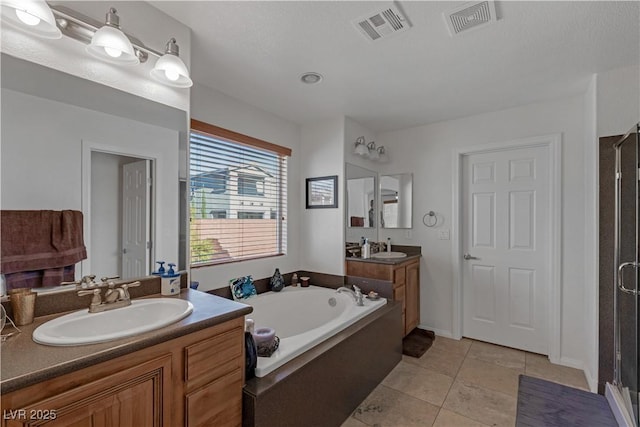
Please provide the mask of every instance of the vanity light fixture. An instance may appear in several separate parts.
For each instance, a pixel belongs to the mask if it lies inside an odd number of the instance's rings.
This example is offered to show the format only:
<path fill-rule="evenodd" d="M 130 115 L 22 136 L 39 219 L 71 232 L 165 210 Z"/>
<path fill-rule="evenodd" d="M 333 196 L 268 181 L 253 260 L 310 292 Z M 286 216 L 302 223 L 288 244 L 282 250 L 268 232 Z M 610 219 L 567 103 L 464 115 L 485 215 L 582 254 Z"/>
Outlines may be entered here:
<path fill-rule="evenodd" d="M 150 73 L 154 79 L 164 84 L 176 87 L 183 88 L 191 87 L 193 83 L 189 76 L 189 73 L 184 63 L 179 57 L 179 47 L 176 43 L 176 38 L 171 38 L 166 45 L 165 54 L 158 59 L 153 69 Z"/>
<path fill-rule="evenodd" d="M 120 29 L 119 22 L 119 17 L 115 8 L 110 8 L 106 15 L 105 25 L 98 29 L 94 34 L 89 45 L 86 48 L 87 52 L 100 59 L 113 63 L 127 65 L 136 65 L 141 62 L 135 53 L 130 40 Z"/>
<path fill-rule="evenodd" d="M 58 39 L 62 37 L 62 34 L 56 23 L 53 13 L 47 3 L 43 0 L 2 0 L 1 5 L 1 9 L 2 21 L 7 24 L 39 37 L 50 39 Z"/>
<path fill-rule="evenodd" d="M 378 157 L 378 161 L 383 163 L 388 161 L 388 157 L 384 146 L 381 146 L 377 148 Z"/>
<path fill-rule="evenodd" d="M 368 155 L 371 160 L 376 161 L 379 159 L 379 154 L 376 148 L 375 143 L 376 142 L 372 141 L 366 145 L 369 151 Z"/>
<path fill-rule="evenodd" d="M 368 155 L 368 149 L 367 149 L 364 136 L 362 136 L 357 138 L 355 143 L 354 154 L 364 156 Z"/>
<path fill-rule="evenodd" d="M 164 54 L 146 46 L 139 40 L 123 32 L 119 25 L 119 17 L 115 8 L 110 8 L 106 15 L 105 24 L 61 5 L 49 5 L 45 0 L 0 0 L 2 21 L 27 33 L 45 38 L 59 38 L 63 35 L 88 45 L 86 51 L 92 55 L 114 64 L 133 65 L 144 63 L 152 56 L 158 58 L 151 74 L 154 79 L 165 85 L 181 88 L 188 88 L 193 85 L 188 69 L 178 55 L 179 51 L 175 38 L 169 39 Z"/>

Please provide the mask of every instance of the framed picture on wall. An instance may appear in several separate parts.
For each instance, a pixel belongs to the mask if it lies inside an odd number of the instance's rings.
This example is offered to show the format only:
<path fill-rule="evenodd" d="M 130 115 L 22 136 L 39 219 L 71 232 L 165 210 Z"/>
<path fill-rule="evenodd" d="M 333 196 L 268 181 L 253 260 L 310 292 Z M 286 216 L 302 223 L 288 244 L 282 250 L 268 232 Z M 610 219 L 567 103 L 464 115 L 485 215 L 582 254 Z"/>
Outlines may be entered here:
<path fill-rule="evenodd" d="M 338 187 L 337 183 L 338 179 L 337 175 L 332 176 L 309 178 L 306 179 L 306 209 L 319 208 L 338 208 Z"/>

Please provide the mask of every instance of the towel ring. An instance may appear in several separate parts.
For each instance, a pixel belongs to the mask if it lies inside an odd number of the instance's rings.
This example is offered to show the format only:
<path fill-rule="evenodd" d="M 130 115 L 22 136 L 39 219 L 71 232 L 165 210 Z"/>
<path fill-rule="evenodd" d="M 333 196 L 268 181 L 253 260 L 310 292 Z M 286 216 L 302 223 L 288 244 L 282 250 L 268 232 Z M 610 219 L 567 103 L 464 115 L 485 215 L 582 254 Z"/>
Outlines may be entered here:
<path fill-rule="evenodd" d="M 430 211 L 424 215 L 422 220 L 425 226 L 429 227 L 433 227 L 438 224 L 438 220 L 437 216 L 434 211 Z"/>

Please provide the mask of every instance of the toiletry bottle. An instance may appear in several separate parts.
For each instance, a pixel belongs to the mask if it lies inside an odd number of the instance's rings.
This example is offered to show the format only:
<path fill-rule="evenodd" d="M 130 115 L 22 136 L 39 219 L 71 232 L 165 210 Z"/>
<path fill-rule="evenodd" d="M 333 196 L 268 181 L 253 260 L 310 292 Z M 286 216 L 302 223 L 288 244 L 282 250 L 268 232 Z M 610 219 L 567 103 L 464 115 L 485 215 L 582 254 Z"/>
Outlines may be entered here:
<path fill-rule="evenodd" d="M 175 296 L 180 294 L 180 274 L 175 272 L 174 268 L 175 264 L 169 263 L 169 268 L 166 273 L 161 275 L 161 294 L 164 296 Z"/>
<path fill-rule="evenodd" d="M 159 264 L 157 271 L 151 273 L 154 275 L 159 275 L 161 276 L 165 274 L 165 270 L 164 266 L 165 262 L 163 261 L 156 261 L 157 264 Z"/>
<path fill-rule="evenodd" d="M 388 236 L 386 246 L 386 250 L 387 252 L 391 252 L 391 240 Z"/>
<path fill-rule="evenodd" d="M 370 258 L 370 244 L 368 239 L 365 239 L 364 243 L 362 247 L 362 257 L 363 259 L 367 259 Z"/>
<path fill-rule="evenodd" d="M 296 287 L 298 286 L 298 276 L 296 272 L 294 272 L 291 279 L 291 286 Z"/>

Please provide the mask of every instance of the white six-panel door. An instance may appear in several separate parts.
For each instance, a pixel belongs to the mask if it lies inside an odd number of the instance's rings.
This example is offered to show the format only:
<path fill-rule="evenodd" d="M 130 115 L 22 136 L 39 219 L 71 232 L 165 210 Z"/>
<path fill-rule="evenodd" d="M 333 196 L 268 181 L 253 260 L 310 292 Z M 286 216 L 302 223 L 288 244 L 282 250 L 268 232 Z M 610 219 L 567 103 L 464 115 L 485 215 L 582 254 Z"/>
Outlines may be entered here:
<path fill-rule="evenodd" d="M 462 165 L 462 250 L 463 336 L 548 355 L 548 294 L 550 290 L 548 257 L 551 241 L 549 236 L 550 218 L 548 146 L 538 146 L 464 155 Z"/>
<path fill-rule="evenodd" d="M 122 206 L 123 210 L 122 239 L 123 246 L 122 253 L 122 278 L 142 277 L 148 274 L 148 267 L 150 263 L 150 230 L 149 222 L 150 210 L 150 160 L 143 160 L 123 165 L 123 177 Z"/>

